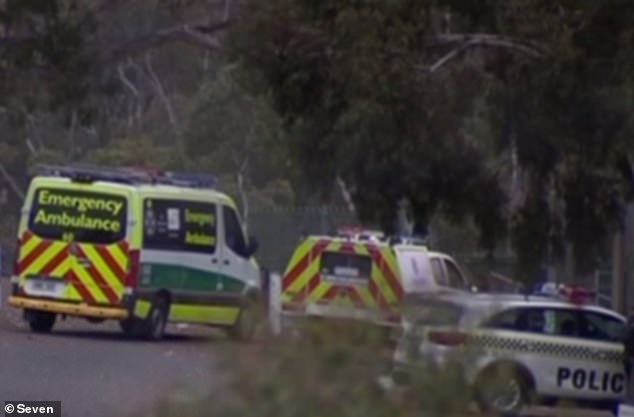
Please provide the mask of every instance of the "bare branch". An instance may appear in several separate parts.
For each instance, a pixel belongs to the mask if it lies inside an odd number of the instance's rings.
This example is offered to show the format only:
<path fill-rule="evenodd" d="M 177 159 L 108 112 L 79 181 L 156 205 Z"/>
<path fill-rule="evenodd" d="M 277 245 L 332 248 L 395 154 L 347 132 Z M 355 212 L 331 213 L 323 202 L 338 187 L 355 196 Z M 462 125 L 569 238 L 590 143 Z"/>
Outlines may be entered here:
<path fill-rule="evenodd" d="M 179 133 L 178 125 L 174 111 L 169 98 L 166 93 L 162 83 L 159 78 L 154 71 L 152 61 L 149 52 L 145 57 L 146 67 L 148 74 L 154 85 L 160 97 L 164 104 L 170 123 L 174 129 L 177 134 Z"/>
<path fill-rule="evenodd" d="M 502 46 L 509 46 L 522 48 L 531 53 L 541 55 L 546 54 L 547 48 L 543 45 L 537 42 L 530 41 L 508 37 L 502 35 L 481 33 L 463 34 L 442 34 L 436 35 L 427 39 L 427 44 L 431 46 L 436 45 L 462 44 L 473 41 L 476 41 L 483 45 Z"/>
<path fill-rule="evenodd" d="M 511 39 L 507 39 L 493 35 L 478 35 L 479 37 L 474 36 L 469 40 L 453 49 L 428 67 L 417 66 L 418 69 L 426 69 L 429 73 L 433 73 L 453 59 L 457 57 L 467 50 L 476 47 L 493 47 L 502 48 L 532 56 L 534 58 L 542 58 L 545 54 L 542 50 L 538 49 L 534 46 L 527 45 Z M 467 35 L 443 35 L 441 37 L 453 38 L 457 36 L 463 37 Z"/>
<path fill-rule="evenodd" d="M 122 64 L 119 64 L 117 67 L 119 78 L 122 83 L 132 92 L 134 96 L 138 98 L 140 95 L 139 91 L 129 79 L 126 75 Z"/>
<path fill-rule="evenodd" d="M 217 51 L 222 49 L 221 43 L 215 38 L 214 34 L 227 28 L 231 25 L 232 20 L 228 17 L 216 23 L 198 22 L 192 22 L 165 28 L 138 38 L 131 41 L 117 48 L 106 53 L 102 60 L 106 63 L 120 60 L 124 57 L 136 54 L 161 45 L 168 42 L 180 42 L 189 44 L 206 50 Z"/>
<path fill-rule="evenodd" d="M 338 175 L 336 178 L 336 182 L 339 188 L 343 198 L 347 205 L 350 212 L 354 212 L 355 210 L 355 206 L 353 202 L 353 200 L 347 186 L 342 178 Z"/>
<path fill-rule="evenodd" d="M 70 161 L 74 160 L 74 159 L 77 154 L 76 143 L 75 138 L 76 140 L 76 128 L 78 124 L 78 118 L 77 111 L 76 109 L 72 111 L 71 119 L 71 123 L 68 134 L 68 141 L 70 149 L 68 154 Z"/>

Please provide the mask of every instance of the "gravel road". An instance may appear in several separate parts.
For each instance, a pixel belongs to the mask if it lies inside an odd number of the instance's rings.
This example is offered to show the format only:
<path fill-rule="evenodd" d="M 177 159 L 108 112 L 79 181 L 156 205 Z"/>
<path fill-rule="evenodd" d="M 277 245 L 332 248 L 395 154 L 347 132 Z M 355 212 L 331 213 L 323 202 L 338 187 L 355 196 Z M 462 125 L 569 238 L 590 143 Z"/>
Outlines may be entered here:
<path fill-rule="evenodd" d="M 39 335 L 29 332 L 19 313 L 6 305 L 7 279 L 0 279 L 0 302 L 0 404 L 6 400 L 39 400 L 62 401 L 63 417 L 143 417 L 157 408 L 160 401 L 172 393 L 184 390 L 194 394 L 226 389 L 227 371 L 221 370 L 222 350 L 229 342 L 223 334 L 211 330 L 192 327 L 169 327 L 166 340 L 159 342 L 145 342 L 125 338 L 115 323 L 93 324 L 78 319 L 59 322 L 50 335 Z M 607 417 L 612 414 L 579 409 L 554 412 L 548 409 L 539 408 L 530 411 L 529 416 Z M 236 348 L 248 355 L 249 345 L 231 345 L 232 350 Z"/>
<path fill-rule="evenodd" d="M 94 325 L 81 320 L 68 320 L 57 324 L 52 334 L 44 335 L 32 334 L 24 324 L 18 312 L 6 306 L 7 282 L 2 285 L 2 310 L 0 316 L 0 403 L 6 400 L 62 400 L 63 417 L 73 417 L 134 416 L 151 409 L 170 392 L 180 389 L 200 390 L 223 384 L 223 379 L 217 369 L 218 347 L 228 342 L 223 334 L 205 329 L 170 327 L 167 339 L 157 343 L 125 339 L 115 324 L 109 323 Z"/>

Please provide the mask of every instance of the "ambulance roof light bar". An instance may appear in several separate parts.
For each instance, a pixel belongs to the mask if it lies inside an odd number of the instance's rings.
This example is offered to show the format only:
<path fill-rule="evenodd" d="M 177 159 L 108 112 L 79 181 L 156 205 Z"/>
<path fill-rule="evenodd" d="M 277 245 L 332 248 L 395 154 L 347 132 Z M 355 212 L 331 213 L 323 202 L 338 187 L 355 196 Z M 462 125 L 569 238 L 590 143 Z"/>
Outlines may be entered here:
<path fill-rule="evenodd" d="M 159 182 L 167 181 L 168 184 L 195 188 L 215 188 L 217 183 L 217 179 L 215 176 L 202 173 L 188 172 L 165 171 L 159 180 Z"/>
<path fill-rule="evenodd" d="M 217 181 L 215 176 L 201 173 L 195 173 L 168 171 L 164 172 L 150 168 L 138 167 L 113 167 L 97 166 L 81 164 L 76 164 L 71 166 L 39 165 L 36 172 L 40 174 L 71 178 L 75 181 L 84 182 L 90 182 L 98 180 L 133 184 L 144 183 L 159 184 L 195 188 L 215 188 Z"/>
<path fill-rule="evenodd" d="M 153 182 L 152 176 L 142 171 L 133 170 L 110 167 L 106 167 L 86 165 L 75 165 L 69 166 L 47 165 L 42 165 L 36 166 L 36 173 L 42 175 L 46 175 L 69 178 L 78 182 L 91 182 L 99 180 L 126 183 L 132 183 Z"/>

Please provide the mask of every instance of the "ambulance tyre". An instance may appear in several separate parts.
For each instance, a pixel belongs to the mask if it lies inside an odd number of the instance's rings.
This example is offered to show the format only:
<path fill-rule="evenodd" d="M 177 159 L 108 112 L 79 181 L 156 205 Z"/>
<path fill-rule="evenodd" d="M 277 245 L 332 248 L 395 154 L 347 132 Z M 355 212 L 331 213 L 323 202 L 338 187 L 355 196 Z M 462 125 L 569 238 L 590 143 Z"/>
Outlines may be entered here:
<path fill-rule="evenodd" d="M 157 294 L 155 297 L 151 307 L 145 324 L 146 328 L 144 334 L 145 338 L 149 340 L 159 340 L 163 338 L 168 318 L 169 310 L 169 304 L 167 296 L 163 294 Z"/>
<path fill-rule="evenodd" d="M 251 340 L 253 338 L 259 324 L 258 315 L 258 310 L 259 302 L 255 296 L 249 296 L 243 303 L 240 310 L 238 318 L 235 324 L 227 329 L 228 336 L 233 340 L 244 342 Z"/>
<path fill-rule="evenodd" d="M 47 333 L 51 331 L 55 323 L 57 314 L 43 311 L 29 311 L 27 314 L 29 324 L 31 331 L 38 333 Z"/>
<path fill-rule="evenodd" d="M 485 414 L 493 415 L 503 417 L 517 416 L 527 406 L 533 402 L 534 396 L 534 385 L 530 373 L 522 368 L 514 364 L 505 363 L 501 363 L 492 366 L 485 370 L 478 376 L 475 386 L 475 399 L 481 411 Z"/>
<path fill-rule="evenodd" d="M 121 329 L 126 336 L 136 336 L 139 332 L 139 320 L 133 317 L 129 318 L 124 320 L 119 321 L 119 325 Z"/>

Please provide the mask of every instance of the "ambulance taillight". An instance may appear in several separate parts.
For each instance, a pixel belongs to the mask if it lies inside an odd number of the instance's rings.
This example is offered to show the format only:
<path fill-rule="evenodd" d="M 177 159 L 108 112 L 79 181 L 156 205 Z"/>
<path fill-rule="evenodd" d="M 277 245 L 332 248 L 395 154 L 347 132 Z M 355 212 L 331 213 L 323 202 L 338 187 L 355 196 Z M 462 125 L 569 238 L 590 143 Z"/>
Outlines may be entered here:
<path fill-rule="evenodd" d="M 135 289 L 137 285 L 140 272 L 140 250 L 129 250 L 129 259 L 128 268 L 126 272 L 125 280 L 124 284 L 126 293 L 131 293 Z"/>

